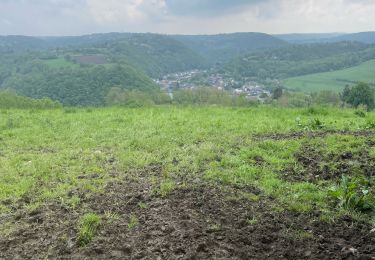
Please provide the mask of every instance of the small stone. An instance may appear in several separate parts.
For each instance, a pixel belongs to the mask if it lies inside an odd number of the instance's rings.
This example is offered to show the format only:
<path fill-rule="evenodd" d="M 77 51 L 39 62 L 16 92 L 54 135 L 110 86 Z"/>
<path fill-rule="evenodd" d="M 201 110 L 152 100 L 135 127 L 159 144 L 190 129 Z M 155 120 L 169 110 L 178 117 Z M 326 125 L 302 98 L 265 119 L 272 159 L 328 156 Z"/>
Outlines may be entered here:
<path fill-rule="evenodd" d="M 370 229 L 370 233 L 375 233 L 375 229 L 374 227 L 371 231 Z"/>
<path fill-rule="evenodd" d="M 312 254 L 313 253 L 309 250 L 310 251 L 306 251 L 304 255 L 306 257 L 310 257 Z"/>

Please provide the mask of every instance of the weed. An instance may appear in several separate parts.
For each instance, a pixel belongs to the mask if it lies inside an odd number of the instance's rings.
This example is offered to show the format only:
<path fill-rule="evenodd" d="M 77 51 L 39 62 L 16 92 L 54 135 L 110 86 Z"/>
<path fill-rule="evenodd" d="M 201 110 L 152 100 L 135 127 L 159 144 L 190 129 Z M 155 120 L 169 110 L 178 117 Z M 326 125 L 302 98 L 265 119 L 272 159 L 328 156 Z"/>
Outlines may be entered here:
<path fill-rule="evenodd" d="M 330 197 L 334 199 L 336 203 L 339 208 L 343 208 L 350 211 L 358 211 L 363 212 L 371 210 L 375 210 L 375 197 L 370 194 L 368 188 L 365 184 L 364 181 L 356 177 L 352 178 L 343 175 L 338 185 L 334 186 L 329 192 Z"/>
<path fill-rule="evenodd" d="M 142 202 L 139 202 L 138 204 L 139 208 L 144 209 L 146 209 L 148 207 L 146 203 Z"/>
<path fill-rule="evenodd" d="M 105 219 L 110 223 L 112 223 L 112 222 L 120 219 L 120 216 L 116 213 L 109 211 L 105 211 L 104 214 Z"/>
<path fill-rule="evenodd" d="M 174 181 L 169 179 L 170 180 L 166 180 L 161 183 L 160 186 L 159 192 L 162 197 L 166 197 L 168 194 L 174 190 L 176 185 Z"/>
<path fill-rule="evenodd" d="M 363 117 L 362 118 L 366 117 L 366 113 L 364 111 L 360 110 L 357 110 L 353 113 L 359 117 Z"/>
<path fill-rule="evenodd" d="M 101 222 L 101 217 L 93 213 L 88 213 L 81 217 L 79 221 L 78 228 L 78 243 L 80 246 L 84 246 L 88 244 L 92 241 L 96 234 Z"/>
<path fill-rule="evenodd" d="M 212 233 L 217 232 L 219 232 L 222 228 L 220 224 L 211 224 L 210 226 L 209 224 L 208 231 Z"/>
<path fill-rule="evenodd" d="M 258 221 L 256 217 L 254 217 L 247 219 L 246 222 L 248 225 L 254 225 L 258 223 Z"/>
<path fill-rule="evenodd" d="M 365 123 L 364 128 L 365 129 L 375 129 L 375 120 L 369 120 Z"/>
<path fill-rule="evenodd" d="M 138 218 L 134 215 L 131 215 L 130 218 L 128 225 L 128 229 L 133 229 L 138 226 L 139 222 Z"/>

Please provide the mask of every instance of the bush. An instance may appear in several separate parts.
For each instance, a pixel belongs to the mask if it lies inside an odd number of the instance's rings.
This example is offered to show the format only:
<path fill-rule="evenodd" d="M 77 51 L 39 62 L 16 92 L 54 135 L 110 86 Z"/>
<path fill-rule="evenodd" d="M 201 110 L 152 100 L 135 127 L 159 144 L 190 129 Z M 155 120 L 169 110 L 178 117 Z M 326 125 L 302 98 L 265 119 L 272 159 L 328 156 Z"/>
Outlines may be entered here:
<path fill-rule="evenodd" d="M 346 103 L 351 105 L 356 108 L 360 106 L 361 105 L 366 106 L 369 111 L 375 108 L 375 96 L 374 91 L 368 84 L 364 83 L 360 83 L 353 87 L 346 86 L 344 90 L 341 94 L 341 97 L 342 101 Z"/>
<path fill-rule="evenodd" d="M 18 109 L 46 109 L 59 108 L 63 106 L 60 103 L 47 98 L 39 99 L 33 99 L 28 97 L 20 96 L 19 96 L 14 92 L 6 90 L 7 91 L 0 91 L 0 108 L 5 109 L 15 108 Z"/>

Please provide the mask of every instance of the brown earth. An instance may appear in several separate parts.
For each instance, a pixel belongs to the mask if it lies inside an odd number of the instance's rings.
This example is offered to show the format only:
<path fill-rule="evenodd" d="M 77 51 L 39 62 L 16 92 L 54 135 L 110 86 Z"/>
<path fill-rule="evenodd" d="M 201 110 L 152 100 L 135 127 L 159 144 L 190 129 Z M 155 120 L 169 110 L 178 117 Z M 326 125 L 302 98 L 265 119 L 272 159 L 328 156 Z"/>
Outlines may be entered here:
<path fill-rule="evenodd" d="M 326 130 L 322 131 L 307 131 L 297 132 L 279 133 L 275 133 L 259 134 L 254 136 L 254 139 L 259 141 L 264 140 L 277 140 L 294 139 L 309 138 L 313 138 L 324 137 L 331 134 L 344 135 L 349 135 L 357 137 L 375 137 L 375 131 L 366 130 L 356 131 L 331 130 Z"/>
<path fill-rule="evenodd" d="M 0 219 L 16 222 L 19 230 L 8 236 L 0 237 L 0 259 L 157 259 L 375 259 L 375 233 L 368 224 L 353 221 L 349 217 L 341 219 L 332 224 L 323 223 L 318 220 L 320 212 L 316 211 L 308 215 L 285 211 L 277 212 L 271 208 L 276 205 L 270 198 L 262 196 L 259 191 L 251 187 L 219 187 L 196 180 L 189 186 L 183 182 L 177 183 L 178 187 L 165 197 L 161 197 L 156 191 L 159 184 L 151 181 L 142 174 L 134 178 L 130 178 L 108 184 L 104 193 L 91 195 L 75 190 L 69 194 L 82 197 L 82 205 L 78 210 L 68 209 L 53 203 L 29 213 L 20 210 L 14 215 Z M 87 247 L 78 247 L 76 225 L 79 217 L 85 212 L 94 212 L 102 216 L 108 216 L 108 212 L 115 214 L 116 218 L 104 217 L 96 237 Z M 139 221 L 138 225 L 130 230 L 128 226 L 130 216 L 136 216 Z M 245 194 L 257 195 L 259 199 L 247 200 Z"/>
<path fill-rule="evenodd" d="M 291 166 L 282 171 L 282 175 L 284 179 L 295 182 L 306 181 L 310 181 L 312 182 L 320 180 L 336 180 L 343 175 L 348 175 L 352 176 L 356 175 L 360 175 L 366 178 L 370 178 L 375 176 L 375 159 L 369 155 L 369 150 L 372 149 L 372 140 L 367 140 L 367 147 L 357 152 L 345 151 L 335 154 L 324 155 L 320 149 L 310 144 L 303 145 L 299 152 L 295 153 L 296 161 L 302 166 L 303 170 L 301 171 Z"/>

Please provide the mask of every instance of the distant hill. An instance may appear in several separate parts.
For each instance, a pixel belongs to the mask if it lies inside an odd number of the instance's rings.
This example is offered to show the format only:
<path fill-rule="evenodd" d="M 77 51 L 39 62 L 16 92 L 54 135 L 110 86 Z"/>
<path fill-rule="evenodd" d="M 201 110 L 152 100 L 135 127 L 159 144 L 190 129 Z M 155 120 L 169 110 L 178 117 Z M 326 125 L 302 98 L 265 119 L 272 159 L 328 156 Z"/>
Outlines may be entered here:
<path fill-rule="evenodd" d="M 341 33 L 296 33 L 294 34 L 279 34 L 273 35 L 273 36 L 290 43 L 296 44 L 317 43 L 328 42 L 331 40 L 330 39 L 338 37 L 344 35 Z"/>
<path fill-rule="evenodd" d="M 33 37 L 25 36 L 0 36 L 0 52 L 11 52 L 18 51 L 35 50 L 39 50 L 43 49 L 47 47 L 47 43 L 44 40 Z"/>
<path fill-rule="evenodd" d="M 305 34 L 285 34 L 273 35 L 276 37 L 287 42 L 296 44 L 315 43 L 333 42 L 350 41 L 354 41 L 369 44 L 375 44 L 375 32 L 361 32 L 357 33 L 352 33 L 348 34 L 340 33 L 327 33 Z"/>
<path fill-rule="evenodd" d="M 227 61 L 237 56 L 253 51 L 275 48 L 280 48 L 289 44 L 285 41 L 264 33 L 234 33 L 232 34 L 204 35 L 172 35 L 173 38 L 181 42 L 207 59 L 212 64 Z"/>
<path fill-rule="evenodd" d="M 309 74 L 337 70 L 350 67 L 355 66 L 361 63 L 375 58 L 375 46 L 365 44 L 356 42 L 335 42 L 333 43 L 303 44 L 299 45 L 290 45 L 283 48 L 256 53 L 250 53 L 237 58 L 226 64 L 225 69 L 238 77 L 252 77 L 258 80 L 271 79 L 280 79 L 299 76 Z"/>
<path fill-rule="evenodd" d="M 59 48 L 69 52 L 88 54 L 102 54 L 108 56 L 114 63 L 125 64 L 129 64 L 143 71 L 148 75 L 152 77 L 159 77 L 165 74 L 200 68 L 204 68 L 207 64 L 204 58 L 180 42 L 166 35 L 146 33 L 108 33 L 106 34 L 96 34 L 73 37 L 43 37 L 41 39 L 47 42 L 50 48 Z"/>
<path fill-rule="evenodd" d="M 334 42 L 343 41 L 355 41 L 370 44 L 375 44 L 375 32 L 361 32 L 359 33 L 347 34 L 336 37 L 330 39 L 330 41 L 336 41 Z"/>
<path fill-rule="evenodd" d="M 103 42 L 95 45 L 95 46 L 109 54 L 109 56 L 114 63 L 127 63 L 143 71 L 148 75 L 155 78 L 170 73 L 185 71 L 195 69 L 207 68 L 207 63 L 204 57 L 203 57 L 180 42 L 166 35 L 150 34 L 129 34 L 126 38 Z"/>

